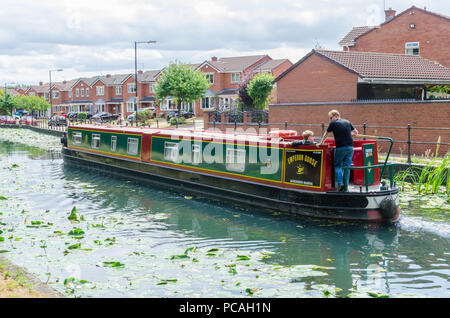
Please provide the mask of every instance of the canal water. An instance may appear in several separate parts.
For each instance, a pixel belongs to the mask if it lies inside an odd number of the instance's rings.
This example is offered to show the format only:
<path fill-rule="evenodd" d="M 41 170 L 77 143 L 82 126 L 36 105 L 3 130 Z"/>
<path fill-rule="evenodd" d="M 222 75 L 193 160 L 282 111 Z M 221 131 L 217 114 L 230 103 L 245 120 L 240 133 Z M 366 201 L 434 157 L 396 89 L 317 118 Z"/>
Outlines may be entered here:
<path fill-rule="evenodd" d="M 398 223 L 391 225 L 352 224 L 292 217 L 250 209 L 244 210 L 209 201 L 205 198 L 173 193 L 128 179 L 66 165 L 61 158 L 59 138 L 40 134 L 27 130 L 0 129 L 0 255 L 33 273 L 40 279 L 70 297 L 436 297 L 449 297 L 450 252 L 449 243 L 450 235 L 448 197 L 438 196 L 421 200 L 410 194 L 402 194 L 402 217 Z"/>

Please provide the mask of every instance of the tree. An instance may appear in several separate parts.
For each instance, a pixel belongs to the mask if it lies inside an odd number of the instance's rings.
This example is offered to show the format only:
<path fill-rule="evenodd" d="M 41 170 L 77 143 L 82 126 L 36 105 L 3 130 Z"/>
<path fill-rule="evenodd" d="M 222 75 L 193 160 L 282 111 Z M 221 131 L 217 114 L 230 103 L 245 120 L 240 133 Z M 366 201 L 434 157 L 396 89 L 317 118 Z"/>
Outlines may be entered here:
<path fill-rule="evenodd" d="M 17 95 L 18 96 L 14 97 L 15 100 L 15 104 L 16 108 L 24 109 L 31 112 L 38 111 L 45 111 L 50 108 L 50 104 L 42 97 L 34 96 L 21 95 Z"/>
<path fill-rule="evenodd" d="M 0 112 L 4 113 L 8 115 L 11 115 L 14 108 L 16 108 L 15 99 L 14 97 L 13 97 L 4 90 L 1 90 L 0 93 Z"/>
<path fill-rule="evenodd" d="M 157 98 L 162 100 L 170 96 L 175 97 L 177 105 L 178 114 L 180 114 L 182 102 L 192 102 L 200 98 L 206 90 L 210 87 L 210 83 L 204 74 L 199 71 L 195 71 L 188 65 L 180 63 L 172 63 L 163 72 L 158 83 L 155 88 Z"/>
<path fill-rule="evenodd" d="M 247 88 L 248 95 L 253 99 L 253 106 L 258 109 L 264 109 L 267 105 L 269 101 L 268 97 L 269 97 L 273 90 L 273 86 L 272 81 L 273 83 L 274 78 L 271 74 L 267 73 L 261 73 L 254 76 L 252 80 L 248 83 Z"/>
<path fill-rule="evenodd" d="M 238 85 L 237 91 L 238 91 L 239 102 L 243 109 L 246 108 L 252 108 L 253 106 L 253 100 L 249 95 L 247 91 L 247 87 L 249 83 L 253 78 L 254 77 L 254 73 L 252 72 L 248 72 L 250 73 L 244 74 L 244 76 L 241 80 Z"/>

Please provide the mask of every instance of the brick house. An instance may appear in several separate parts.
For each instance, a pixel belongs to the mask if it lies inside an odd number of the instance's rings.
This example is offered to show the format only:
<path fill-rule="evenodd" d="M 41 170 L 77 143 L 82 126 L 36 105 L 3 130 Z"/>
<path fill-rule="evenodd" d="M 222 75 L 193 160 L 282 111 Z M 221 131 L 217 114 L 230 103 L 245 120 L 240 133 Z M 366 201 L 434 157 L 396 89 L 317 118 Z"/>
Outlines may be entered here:
<path fill-rule="evenodd" d="M 275 77 L 289 68 L 293 64 L 287 59 L 283 59 L 273 60 L 269 55 L 258 55 L 254 56 L 248 56 L 220 58 L 214 57 L 210 60 L 205 61 L 194 68 L 206 74 L 211 84 L 210 88 L 206 91 L 203 97 L 192 106 L 193 110 L 196 116 L 202 116 L 205 111 L 210 111 L 215 109 L 224 110 L 237 107 L 238 94 L 237 93 L 238 84 L 245 74 L 250 73 L 266 72 L 271 73 Z M 273 95 L 276 101 L 276 94 Z"/>
<path fill-rule="evenodd" d="M 450 17 L 413 6 L 397 15 L 396 11 L 391 9 L 385 11 L 386 20 L 378 26 L 368 26 L 354 27 L 339 43 L 343 48 L 344 51 L 354 51 L 377 52 L 407 54 L 419 55 L 432 61 L 435 61 L 445 66 L 450 67 L 450 56 L 449 52 L 450 42 Z"/>
<path fill-rule="evenodd" d="M 450 85 L 450 69 L 417 55 L 347 51 L 313 50 L 274 80 L 278 88 L 278 102 L 270 105 L 270 123 L 272 127 L 282 128 L 284 124 L 312 124 L 327 123 L 327 112 L 336 107 L 343 116 L 356 124 L 365 123 L 382 126 L 406 126 L 410 124 L 426 127 L 448 127 L 448 120 L 450 113 L 450 100 L 429 100 L 428 85 Z M 414 137 L 435 142 L 438 137 L 434 131 L 417 131 Z M 405 140 L 405 131 L 394 131 L 377 131 Z M 442 142 L 446 143 L 450 141 L 448 134 L 443 134 Z M 423 147 L 416 146 L 417 151 L 424 151 Z M 444 153 L 448 147 L 441 147 Z"/>

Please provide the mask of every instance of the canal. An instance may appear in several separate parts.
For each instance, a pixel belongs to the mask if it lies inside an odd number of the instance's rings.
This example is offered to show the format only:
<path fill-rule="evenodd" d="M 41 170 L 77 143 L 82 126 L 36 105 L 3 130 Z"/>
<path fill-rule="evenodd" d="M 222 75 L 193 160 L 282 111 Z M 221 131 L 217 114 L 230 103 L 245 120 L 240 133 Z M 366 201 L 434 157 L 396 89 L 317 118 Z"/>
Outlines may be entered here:
<path fill-rule="evenodd" d="M 40 134 L 24 129 L 0 129 L 0 255 L 33 273 L 42 281 L 70 297 L 434 297 L 449 297 L 450 251 L 449 246 L 450 232 L 448 196 L 422 198 L 402 192 L 402 216 L 398 223 L 391 225 L 354 224 L 289 217 L 276 213 L 271 214 L 253 209 L 244 210 L 211 202 L 206 198 L 176 194 L 128 179 L 110 176 L 104 173 L 65 165 L 61 157 L 59 138 Z"/>

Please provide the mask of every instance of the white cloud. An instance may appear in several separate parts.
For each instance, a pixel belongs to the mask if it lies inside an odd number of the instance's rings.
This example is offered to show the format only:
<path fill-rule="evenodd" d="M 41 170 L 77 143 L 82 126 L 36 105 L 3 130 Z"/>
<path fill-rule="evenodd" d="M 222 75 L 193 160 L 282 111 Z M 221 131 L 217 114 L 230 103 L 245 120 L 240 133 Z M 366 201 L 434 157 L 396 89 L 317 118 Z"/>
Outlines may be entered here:
<path fill-rule="evenodd" d="M 139 45 L 138 66 L 147 69 L 161 68 L 175 60 L 190 63 L 198 63 L 214 55 L 218 57 L 260 54 L 268 54 L 274 58 L 288 58 L 294 63 L 313 48 L 316 41 L 328 49 L 340 49 L 337 43 L 353 26 L 381 23 L 384 17 L 382 2 L 378 0 L 307 0 L 199 0 L 195 1 L 175 0 L 63 0 L 3 0 L 0 15 L 0 82 L 12 82 L 33 83 L 47 80 L 49 68 L 62 67 L 65 71 L 57 74 L 65 79 L 94 74 L 120 72 L 134 72 L 134 41 L 157 40 L 156 45 Z M 401 12 L 414 4 L 450 16 L 450 8 L 445 0 L 386 0 L 386 6 Z"/>

